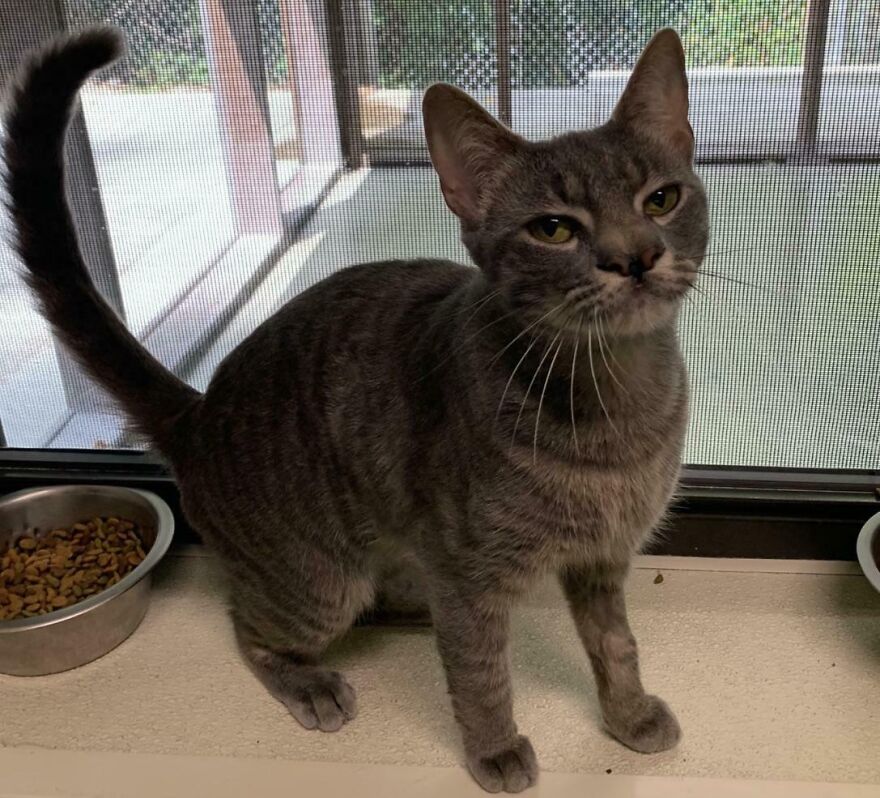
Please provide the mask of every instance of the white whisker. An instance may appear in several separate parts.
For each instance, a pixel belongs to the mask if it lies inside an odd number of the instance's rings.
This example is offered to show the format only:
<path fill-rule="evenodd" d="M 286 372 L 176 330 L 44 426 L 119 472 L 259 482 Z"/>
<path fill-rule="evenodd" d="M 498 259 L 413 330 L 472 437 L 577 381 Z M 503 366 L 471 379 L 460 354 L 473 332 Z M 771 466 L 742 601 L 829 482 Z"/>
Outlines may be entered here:
<path fill-rule="evenodd" d="M 465 321 L 461 328 L 465 328 L 484 305 L 500 294 L 500 290 L 494 290 L 486 296 L 474 303 L 458 311 L 452 318 L 458 317 L 472 308 L 474 309 L 472 313 Z"/>
<path fill-rule="evenodd" d="M 527 348 L 515 366 L 506 384 L 496 411 L 494 423 L 497 424 L 503 405 L 506 395 L 519 368 L 522 364 L 537 341 L 538 337 L 534 337 Z"/>
<path fill-rule="evenodd" d="M 540 419 L 543 401 L 552 371 L 554 365 L 563 345 L 563 341 L 560 340 L 553 357 L 549 365 L 547 374 L 545 378 L 540 398 L 536 416 L 533 440 L 533 463 L 537 464 L 537 443 Z M 559 337 L 561 333 L 556 336 Z"/>
<path fill-rule="evenodd" d="M 618 378 L 605 355 L 604 335 L 601 323 L 601 319 L 597 319 L 597 338 L 602 359 L 606 369 L 614 382 L 626 393 L 628 393 L 627 389 Z M 611 351 L 610 344 L 607 348 Z"/>
<path fill-rule="evenodd" d="M 563 308 L 566 303 L 564 300 L 545 314 L 527 326 L 518 334 L 499 352 L 491 359 L 488 365 L 493 365 L 509 348 L 514 345 L 516 341 L 554 313 Z"/>
<path fill-rule="evenodd" d="M 450 351 L 432 368 L 418 378 L 417 382 L 422 381 L 435 372 L 446 363 L 455 355 L 461 351 L 465 346 L 479 336 L 479 334 L 490 327 L 507 319 L 517 313 L 517 310 L 512 310 L 493 320 L 482 326 L 471 335 L 467 337 Z"/>
<path fill-rule="evenodd" d="M 588 327 L 588 348 L 590 369 L 593 383 L 600 406 L 606 418 L 611 426 L 619 436 L 619 431 L 612 421 L 607 409 L 602 398 L 595 372 L 593 360 L 592 347 L 592 328 Z"/>
<path fill-rule="evenodd" d="M 573 441 L 575 449 L 576 455 L 580 456 L 575 419 L 574 402 L 574 389 L 578 349 L 580 336 L 583 324 L 583 313 L 580 316 L 573 352 L 570 385 L 570 411 Z"/>
<path fill-rule="evenodd" d="M 619 367 L 620 370 L 625 374 L 627 373 L 620 362 L 617 358 L 612 347 L 608 344 L 608 354 L 612 362 Z M 597 316 L 597 320 L 600 325 L 604 339 L 605 327 L 602 321 L 604 317 L 602 316 Z M 608 343 L 607 337 L 604 342 Z"/>
<path fill-rule="evenodd" d="M 511 437 L 511 450 L 514 445 L 517 431 L 531 390 L 539 373 L 541 368 L 552 348 L 563 331 L 561 329 L 552 340 L 544 352 L 524 395 Z"/>

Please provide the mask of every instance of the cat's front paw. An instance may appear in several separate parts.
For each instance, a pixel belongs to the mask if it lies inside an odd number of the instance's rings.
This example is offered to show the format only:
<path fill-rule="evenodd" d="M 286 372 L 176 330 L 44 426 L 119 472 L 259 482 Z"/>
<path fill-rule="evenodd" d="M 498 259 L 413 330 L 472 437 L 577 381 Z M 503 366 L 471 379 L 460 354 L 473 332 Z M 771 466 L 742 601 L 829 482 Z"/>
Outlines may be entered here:
<path fill-rule="evenodd" d="M 672 748 L 678 743 L 681 737 L 681 731 L 678 721 L 664 701 L 654 695 L 644 695 L 635 701 L 615 707 L 605 713 L 605 722 L 610 733 L 626 746 L 640 753 L 655 753 Z"/>
<path fill-rule="evenodd" d="M 468 766 L 471 773 L 480 786 L 487 791 L 493 793 L 501 792 L 518 793 L 535 784 L 538 776 L 538 767 L 536 757 L 531 744 L 526 736 L 519 736 L 513 744 L 492 755 L 468 754 Z"/>

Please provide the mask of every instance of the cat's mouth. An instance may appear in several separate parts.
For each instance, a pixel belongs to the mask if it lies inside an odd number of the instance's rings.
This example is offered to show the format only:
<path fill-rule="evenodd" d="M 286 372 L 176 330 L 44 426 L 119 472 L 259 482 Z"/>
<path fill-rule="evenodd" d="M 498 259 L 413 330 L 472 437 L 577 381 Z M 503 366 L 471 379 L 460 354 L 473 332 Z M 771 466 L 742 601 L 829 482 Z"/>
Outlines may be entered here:
<path fill-rule="evenodd" d="M 642 279 L 621 280 L 619 284 L 604 292 L 601 298 L 601 314 L 606 320 L 609 333 L 627 336 L 648 333 L 667 324 L 674 319 L 686 295 L 692 286 L 692 275 L 666 269 L 642 275 Z"/>
<path fill-rule="evenodd" d="M 666 300 L 675 300 L 683 298 L 688 288 L 682 283 L 656 277 L 652 279 L 647 278 L 642 281 L 633 281 L 625 288 L 626 300 L 642 302 L 655 299 Z"/>
<path fill-rule="evenodd" d="M 664 301 L 680 301 L 693 286 L 696 270 L 691 262 L 674 260 L 670 263 L 669 267 L 661 270 L 648 272 L 637 279 L 631 279 L 625 286 L 621 286 L 623 294 L 628 301 L 648 301 L 652 299 Z"/>
<path fill-rule="evenodd" d="M 638 279 L 621 276 L 615 282 L 597 283 L 575 286 L 567 291 L 563 303 L 543 312 L 531 322 L 530 329 L 544 328 L 578 337 L 580 332 L 597 323 L 606 324 L 610 330 L 627 335 L 648 332 L 672 318 L 686 295 L 693 286 L 696 270 L 675 264 L 672 268 L 666 268 L 641 275 Z"/>
<path fill-rule="evenodd" d="M 610 332 L 622 335 L 628 335 L 648 333 L 668 323 L 674 319 L 689 287 L 685 280 L 673 279 L 666 279 L 656 276 L 639 283 L 622 286 L 615 293 L 614 300 L 606 313 Z"/>

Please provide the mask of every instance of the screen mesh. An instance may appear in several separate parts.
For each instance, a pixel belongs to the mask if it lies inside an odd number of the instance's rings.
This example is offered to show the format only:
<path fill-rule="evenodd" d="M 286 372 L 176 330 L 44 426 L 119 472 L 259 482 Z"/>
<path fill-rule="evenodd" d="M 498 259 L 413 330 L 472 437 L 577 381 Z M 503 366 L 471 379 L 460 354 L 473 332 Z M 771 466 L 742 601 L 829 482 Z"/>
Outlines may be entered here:
<path fill-rule="evenodd" d="M 67 0 L 63 7 L 41 0 L 23 15 L 20 4 L 0 1 L 0 18 L 8 35 L 2 62 L 7 75 L 25 45 L 58 30 L 109 21 L 125 30 L 130 48 L 124 61 L 90 83 L 83 97 L 83 134 L 68 153 L 87 164 L 70 190 L 81 223 L 103 231 L 87 255 L 98 283 L 113 294 L 127 324 L 165 364 L 202 389 L 219 361 L 260 322 L 305 287 L 352 263 L 396 257 L 438 256 L 468 261 L 429 165 L 418 112 L 422 90 L 437 79 L 458 84 L 525 137 L 540 138 L 605 121 L 637 57 L 654 30 L 671 24 L 681 33 L 688 59 L 697 162 L 711 202 L 712 240 L 700 287 L 683 309 L 681 332 L 692 384 L 693 408 L 685 458 L 690 464 L 839 469 L 880 468 L 880 8 L 871 0 L 639 0 L 506 0 L 428 4 L 411 0 L 138 0 Z M 129 447 L 115 413 L 52 342 L 15 273 L 14 257 L 4 245 L 0 253 L 0 420 L 7 445 L 26 447 Z"/>

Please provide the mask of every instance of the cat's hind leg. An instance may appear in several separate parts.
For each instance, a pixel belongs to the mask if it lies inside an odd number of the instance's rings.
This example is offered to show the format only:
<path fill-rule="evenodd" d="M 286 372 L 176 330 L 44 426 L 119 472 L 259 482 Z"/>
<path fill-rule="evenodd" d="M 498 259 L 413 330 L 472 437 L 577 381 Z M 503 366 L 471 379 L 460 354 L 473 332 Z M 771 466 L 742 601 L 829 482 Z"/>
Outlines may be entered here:
<path fill-rule="evenodd" d="M 427 595 L 427 579 L 422 566 L 412 554 L 404 551 L 387 550 L 382 552 L 381 559 L 376 568 L 376 596 L 374 604 L 358 621 L 364 625 L 395 626 L 430 626 L 432 622 Z"/>
<path fill-rule="evenodd" d="M 372 582 L 368 579 L 337 574 L 331 581 L 325 575 L 319 580 L 291 578 L 285 590 L 283 609 L 273 608 L 271 612 L 257 600 L 251 600 L 248 607 L 233 609 L 236 634 L 242 655 L 253 672 L 270 693 L 281 702 L 304 728 L 329 732 L 338 730 L 357 715 L 356 694 L 343 675 L 320 665 L 320 658 L 328 645 L 347 631 L 372 597 Z"/>
<path fill-rule="evenodd" d="M 271 694 L 285 705 L 291 714 L 305 729 L 329 732 L 337 731 L 347 722 L 355 718 L 357 714 L 357 705 L 355 693 L 342 674 L 303 660 L 296 653 L 275 651 L 253 643 L 240 641 L 242 653 L 253 671 Z"/>

